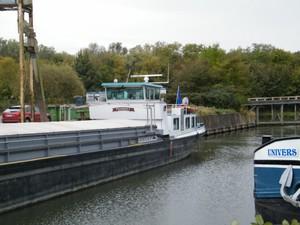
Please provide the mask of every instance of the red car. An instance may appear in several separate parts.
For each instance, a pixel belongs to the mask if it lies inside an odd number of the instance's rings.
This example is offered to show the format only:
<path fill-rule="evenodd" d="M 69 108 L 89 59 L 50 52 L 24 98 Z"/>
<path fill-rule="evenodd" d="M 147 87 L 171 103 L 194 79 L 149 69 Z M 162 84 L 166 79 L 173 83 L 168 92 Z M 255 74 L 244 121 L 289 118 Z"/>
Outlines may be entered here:
<path fill-rule="evenodd" d="M 21 119 L 20 114 L 20 106 L 11 106 L 2 113 L 2 122 L 5 123 L 15 123 L 20 122 Z M 31 106 L 27 105 L 25 107 L 25 116 L 24 118 L 25 122 L 31 122 Z M 35 109 L 34 122 L 40 122 L 40 113 L 38 108 L 36 106 Z M 50 120 L 51 120 L 49 115 L 47 115 L 50 122 Z"/>

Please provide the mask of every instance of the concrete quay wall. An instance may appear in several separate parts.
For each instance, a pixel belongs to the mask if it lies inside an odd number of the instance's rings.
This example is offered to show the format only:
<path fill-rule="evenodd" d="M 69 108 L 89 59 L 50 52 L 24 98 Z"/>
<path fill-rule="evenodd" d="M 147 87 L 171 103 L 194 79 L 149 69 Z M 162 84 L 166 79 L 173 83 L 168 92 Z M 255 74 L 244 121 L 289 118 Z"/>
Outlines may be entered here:
<path fill-rule="evenodd" d="M 220 133 L 229 132 L 242 129 L 245 129 L 256 126 L 255 121 L 255 119 L 250 117 L 244 116 L 242 114 L 238 113 L 229 113 L 231 114 L 217 115 L 212 115 L 202 116 L 201 119 L 204 124 L 205 124 L 206 128 L 206 135 L 211 135 Z"/>

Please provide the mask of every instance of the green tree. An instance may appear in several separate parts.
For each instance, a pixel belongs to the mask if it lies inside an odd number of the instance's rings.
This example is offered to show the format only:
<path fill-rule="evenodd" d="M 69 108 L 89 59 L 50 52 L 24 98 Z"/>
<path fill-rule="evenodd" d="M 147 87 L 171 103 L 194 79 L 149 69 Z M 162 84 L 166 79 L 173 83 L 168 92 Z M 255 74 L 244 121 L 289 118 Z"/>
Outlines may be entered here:
<path fill-rule="evenodd" d="M 250 48 L 247 53 L 250 67 L 249 68 L 250 72 L 249 76 L 252 96 L 273 96 L 288 95 L 292 93 L 289 87 L 292 82 L 292 76 L 295 66 L 293 62 L 293 55 L 290 53 L 276 48 L 270 45 L 264 45 L 254 44 L 252 51 Z"/>
<path fill-rule="evenodd" d="M 118 42 L 114 42 L 116 43 L 111 43 L 109 46 L 108 51 L 112 53 L 124 55 L 126 55 L 128 51 L 127 48 L 122 46 L 122 43 Z"/>
<path fill-rule="evenodd" d="M 6 40 L 2 38 L 0 38 L 0 56 L 5 57 L 10 57 L 16 60 L 18 60 L 19 54 L 19 46 L 17 41 L 13 40 Z"/>
<path fill-rule="evenodd" d="M 14 59 L 9 57 L 0 57 L 0 107 L 1 109 L 5 108 L 11 104 L 17 102 L 18 97 L 19 93 L 18 70 L 18 65 Z"/>
<path fill-rule="evenodd" d="M 82 83 L 77 74 L 71 66 L 64 64 L 60 64 L 58 65 L 54 64 L 50 64 L 46 62 L 40 62 L 40 71 L 43 77 L 45 91 L 45 95 L 47 99 L 47 104 L 58 104 L 73 103 L 73 97 L 79 95 L 84 95 L 85 91 L 84 87 Z"/>
<path fill-rule="evenodd" d="M 203 45 L 193 44 L 185 44 L 187 45 L 183 46 L 182 50 L 183 54 L 183 57 L 186 59 L 195 59 L 199 58 L 200 55 L 204 48 L 204 46 Z"/>
<path fill-rule="evenodd" d="M 90 58 L 90 54 L 88 50 L 80 50 L 75 59 L 74 67 L 76 72 L 77 72 L 85 87 L 88 91 L 95 89 L 97 86 L 98 81 L 99 83 L 99 75 L 93 65 Z"/>

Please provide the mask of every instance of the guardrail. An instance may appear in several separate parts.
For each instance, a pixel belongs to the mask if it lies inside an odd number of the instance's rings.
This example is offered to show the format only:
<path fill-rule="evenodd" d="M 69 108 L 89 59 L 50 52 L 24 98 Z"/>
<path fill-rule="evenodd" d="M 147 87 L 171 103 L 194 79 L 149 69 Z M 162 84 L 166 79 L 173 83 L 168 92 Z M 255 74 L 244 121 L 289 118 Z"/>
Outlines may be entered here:
<path fill-rule="evenodd" d="M 300 96 L 280 96 L 278 97 L 260 97 L 252 98 L 248 98 L 248 102 L 259 102 L 276 101 L 292 101 L 299 100 L 300 102 Z"/>
<path fill-rule="evenodd" d="M 168 104 L 164 107 L 167 107 L 163 110 L 166 110 L 169 116 L 172 112 L 172 108 L 173 109 L 179 108 L 177 109 L 183 109 L 183 113 L 184 115 L 194 113 L 196 112 L 196 107 L 190 106 L 191 105 L 180 104 L 182 105 L 174 104 Z"/>

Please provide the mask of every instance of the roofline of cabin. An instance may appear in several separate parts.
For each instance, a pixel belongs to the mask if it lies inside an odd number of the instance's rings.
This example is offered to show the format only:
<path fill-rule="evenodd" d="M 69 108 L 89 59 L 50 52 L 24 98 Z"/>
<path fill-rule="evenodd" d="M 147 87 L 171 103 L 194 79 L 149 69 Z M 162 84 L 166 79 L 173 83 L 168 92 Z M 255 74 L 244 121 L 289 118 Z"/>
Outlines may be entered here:
<path fill-rule="evenodd" d="M 163 88 L 163 86 L 151 83 L 145 82 L 115 82 L 117 83 L 112 82 L 110 83 L 102 83 L 101 86 L 106 88 L 109 87 L 125 87 L 123 88 L 128 87 L 145 87 L 143 86 L 150 87 L 159 88 Z"/>

